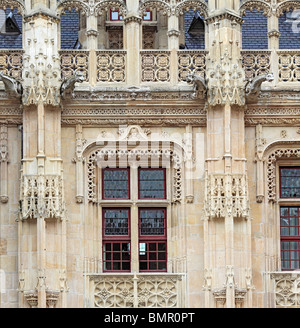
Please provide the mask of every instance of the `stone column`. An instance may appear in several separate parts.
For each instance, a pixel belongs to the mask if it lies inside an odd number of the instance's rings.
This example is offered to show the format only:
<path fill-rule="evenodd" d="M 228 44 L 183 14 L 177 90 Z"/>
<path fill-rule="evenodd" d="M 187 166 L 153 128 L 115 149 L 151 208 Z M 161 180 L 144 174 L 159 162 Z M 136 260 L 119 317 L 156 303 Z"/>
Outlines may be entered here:
<path fill-rule="evenodd" d="M 221 299 L 225 301 L 224 306 L 228 308 L 235 307 L 235 290 L 244 282 L 235 280 L 236 272 L 244 272 L 244 264 L 235 260 L 234 251 L 237 247 L 242 248 L 246 257 L 249 251 L 248 246 L 241 245 L 236 231 L 247 231 L 247 227 L 241 228 L 249 219 L 249 205 L 247 185 L 247 175 L 245 163 L 244 124 L 245 89 L 244 80 L 244 72 L 242 66 L 240 48 L 242 18 L 238 14 L 238 1 L 220 0 L 209 4 L 209 11 L 210 15 L 207 19 L 209 34 L 209 53 L 207 57 L 207 69 L 206 73 L 207 79 L 207 155 L 206 200 L 205 207 L 207 218 L 205 224 L 205 247 L 209 247 L 209 250 L 205 250 L 205 268 L 206 272 L 212 271 L 210 282 L 210 290 L 221 291 L 222 295 Z M 220 297 L 219 293 L 214 292 L 218 306 Z M 246 219 L 243 224 L 237 217 Z M 214 236 L 209 233 L 210 230 L 215 232 Z M 208 294 L 205 301 L 209 300 Z"/>
<path fill-rule="evenodd" d="M 268 47 L 270 51 L 271 49 L 270 62 L 270 72 L 274 74 L 274 79 L 272 83 L 273 86 L 277 84 L 278 82 L 278 56 L 277 51 L 279 48 L 279 39 L 280 35 L 278 22 L 278 18 L 275 13 L 275 12 L 272 11 L 270 15 L 269 17 L 268 15 Z"/>
<path fill-rule="evenodd" d="M 140 86 L 141 73 L 140 52 L 142 46 L 141 41 L 142 25 L 142 19 L 139 14 L 139 2 L 134 0 L 126 1 L 127 10 L 127 14 L 124 20 L 124 48 L 127 49 L 126 60 L 126 81 L 128 86 Z"/>
<path fill-rule="evenodd" d="M 178 26 L 178 18 L 179 17 L 174 14 L 173 14 L 168 17 L 168 48 L 170 51 L 170 80 L 171 84 L 176 85 L 178 82 L 178 55 L 177 55 L 179 47 L 179 36 L 180 34 Z"/>
<path fill-rule="evenodd" d="M 22 105 L 23 103 L 23 129 L 24 133 L 23 144 L 23 162 L 21 178 L 19 239 L 20 253 L 19 263 L 23 269 L 24 281 L 23 295 L 27 295 L 29 291 L 34 291 L 37 296 L 37 307 L 42 308 L 47 307 L 47 291 L 54 291 L 59 296 L 56 291 L 60 289 L 60 270 L 66 269 L 66 241 L 65 228 L 62 223 L 65 219 L 61 150 L 61 144 L 60 69 L 60 62 L 58 52 L 58 37 L 59 21 L 55 12 L 50 9 L 52 2 L 44 1 L 33 2 L 31 8 L 28 4 L 27 14 L 24 18 L 24 39 L 26 43 L 24 57 Z M 54 305 L 52 294 L 50 304 L 48 296 L 48 305 Z"/>

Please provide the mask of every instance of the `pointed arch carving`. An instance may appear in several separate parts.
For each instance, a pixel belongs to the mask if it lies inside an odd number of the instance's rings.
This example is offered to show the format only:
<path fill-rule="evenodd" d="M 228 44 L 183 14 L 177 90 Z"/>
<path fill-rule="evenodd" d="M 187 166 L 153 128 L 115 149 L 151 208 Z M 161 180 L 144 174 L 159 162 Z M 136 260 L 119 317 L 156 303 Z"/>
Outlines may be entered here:
<path fill-rule="evenodd" d="M 181 15 L 183 15 L 185 11 L 187 11 L 190 9 L 194 10 L 192 11 L 196 11 L 198 10 L 200 15 L 207 19 L 208 15 L 208 7 L 206 2 L 201 0 L 183 0 L 178 3 L 175 8 L 175 12 L 176 16 Z"/>
<path fill-rule="evenodd" d="M 288 1 L 284 1 L 279 4 L 276 9 L 276 16 L 279 17 L 285 12 L 287 12 L 294 9 L 300 9 L 300 1 L 294 0 L 286 0 Z"/>
<path fill-rule="evenodd" d="M 11 10 L 16 9 L 17 9 L 18 13 L 22 16 L 26 15 L 25 7 L 23 1 L 17 0 L 0 0 L 0 8 L 6 10 L 4 9 L 10 8 Z"/>
<path fill-rule="evenodd" d="M 91 14 L 89 5 L 83 2 L 84 1 L 74 0 L 63 0 L 59 2 L 57 6 L 57 12 L 60 17 L 63 13 L 64 15 L 64 11 L 67 10 L 72 11 L 70 10 L 74 9 L 78 12 L 82 13 L 83 15 L 87 15 Z"/>
<path fill-rule="evenodd" d="M 240 12 L 241 16 L 246 16 L 246 10 L 248 10 L 252 11 L 255 9 L 258 11 L 263 11 L 263 15 L 268 17 L 271 15 L 272 11 L 271 5 L 268 2 L 259 0 L 247 0 L 242 2 L 240 8 Z"/>
<path fill-rule="evenodd" d="M 119 10 L 119 14 L 124 17 L 125 15 L 126 17 L 127 9 L 125 2 L 121 0 L 103 0 L 96 4 L 94 8 L 94 15 L 96 16 L 100 16 L 104 13 L 102 12 L 106 12 L 111 9 L 113 11 L 117 9 Z"/>
<path fill-rule="evenodd" d="M 142 18 L 146 13 L 146 11 L 155 9 L 159 12 L 160 12 L 164 15 L 166 15 L 170 16 L 172 11 L 171 6 L 170 4 L 165 1 L 159 0 L 147 0 L 143 2 L 142 2 L 139 8 L 139 14 Z"/>

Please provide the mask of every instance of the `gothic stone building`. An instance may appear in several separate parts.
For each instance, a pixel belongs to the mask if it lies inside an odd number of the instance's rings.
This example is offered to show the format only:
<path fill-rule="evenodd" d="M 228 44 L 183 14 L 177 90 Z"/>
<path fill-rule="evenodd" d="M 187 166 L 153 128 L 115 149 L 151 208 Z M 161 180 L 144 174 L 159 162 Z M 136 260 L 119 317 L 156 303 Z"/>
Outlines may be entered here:
<path fill-rule="evenodd" d="M 0 0 L 0 8 L 0 186 L 1 206 L 0 255 L 1 307 L 144 307 L 251 308 L 300 307 L 300 23 L 300 0 L 125 0 Z"/>

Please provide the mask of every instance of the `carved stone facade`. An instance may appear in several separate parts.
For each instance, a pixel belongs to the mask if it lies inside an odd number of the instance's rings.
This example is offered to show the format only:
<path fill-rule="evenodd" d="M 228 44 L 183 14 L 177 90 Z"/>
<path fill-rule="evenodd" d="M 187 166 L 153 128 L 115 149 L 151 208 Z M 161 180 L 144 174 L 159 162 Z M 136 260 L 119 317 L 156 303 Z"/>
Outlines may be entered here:
<path fill-rule="evenodd" d="M 43 0 L 35 1 L 5 0 L 0 3 L 1 8 L 17 8 L 23 20 L 23 49 L 0 50 L 0 265 L 0 307 L 111 307 L 183 307 L 227 308 L 300 307 L 299 270 L 284 270 L 280 230 L 281 208 L 300 208 L 300 197 L 287 199 L 281 196 L 280 167 L 300 167 L 300 125 L 299 50 L 279 49 L 279 17 L 291 9 L 300 9 L 299 1 L 226 0 L 222 1 L 186 0 L 125 0 Z M 243 50 L 242 45 L 242 26 L 245 13 L 255 8 L 267 17 L 269 49 Z M 205 49 L 183 49 L 185 12 L 191 9 L 202 17 L 205 30 Z M 104 169 L 123 169 L 127 174 L 127 194 L 123 197 L 110 198 L 104 196 Z M 65 13 L 74 9 L 79 21 L 77 49 L 61 49 L 61 23 Z M 140 197 L 142 169 L 157 169 L 163 171 L 163 196 L 159 197 L 152 191 L 156 180 L 151 180 L 151 197 Z M 119 220 L 131 233 L 120 238 L 106 234 L 105 210 L 129 212 L 129 221 Z M 159 211 L 164 231 L 148 241 L 141 231 L 141 211 Z M 147 269 L 140 263 L 149 252 L 153 258 L 147 260 Z M 121 249 L 109 253 L 108 244 Z M 111 183 L 117 190 L 122 183 L 118 180 Z M 146 247 L 157 247 L 155 257 Z M 109 259 L 113 253 L 125 260 Z"/>

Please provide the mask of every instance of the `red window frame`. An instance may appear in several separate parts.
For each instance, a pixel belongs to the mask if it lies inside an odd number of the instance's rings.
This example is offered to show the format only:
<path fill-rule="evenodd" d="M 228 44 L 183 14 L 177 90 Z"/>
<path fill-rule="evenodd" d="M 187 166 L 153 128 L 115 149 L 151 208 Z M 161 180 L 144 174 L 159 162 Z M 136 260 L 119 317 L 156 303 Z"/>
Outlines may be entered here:
<path fill-rule="evenodd" d="M 281 269 L 284 271 L 300 270 L 300 206 L 280 206 L 280 230 L 281 252 Z M 291 215 L 291 209 L 297 209 L 297 215 Z M 283 210 L 287 208 L 288 215 L 283 215 Z"/>
<path fill-rule="evenodd" d="M 167 272 L 167 215 L 166 208 L 146 208 L 140 207 L 138 213 L 138 219 L 139 241 L 139 272 Z M 164 215 L 163 221 L 164 223 L 163 229 L 164 228 L 163 234 L 142 234 L 141 231 L 142 226 L 141 223 L 141 211 L 146 210 L 150 211 L 155 210 L 163 211 Z M 144 249 L 140 246 L 144 243 Z"/>
<path fill-rule="evenodd" d="M 119 10 L 114 10 L 110 9 L 110 21 L 122 21 L 123 19 L 123 17 L 119 15 Z M 117 19 L 113 19 L 112 15 L 114 14 L 112 13 L 118 13 L 118 17 Z"/>
<path fill-rule="evenodd" d="M 283 187 L 282 186 L 282 171 L 280 170 L 285 169 L 295 169 L 300 171 L 300 166 L 280 166 L 279 169 L 279 183 L 280 189 L 279 187 L 280 191 L 280 198 L 300 198 L 298 195 L 298 197 L 296 196 L 292 197 L 294 196 L 283 196 L 282 191 Z"/>
<path fill-rule="evenodd" d="M 138 168 L 138 199 L 149 199 L 153 200 L 166 199 L 166 169 L 164 168 L 140 168 L 142 167 Z M 153 198 L 147 197 L 141 198 L 141 191 L 140 187 L 141 183 L 140 174 L 141 171 L 153 171 L 156 170 L 163 171 L 164 173 L 164 197 L 162 198 Z"/>
<path fill-rule="evenodd" d="M 105 200 L 115 200 L 130 199 L 130 169 L 128 168 L 102 168 L 102 199 Z M 127 197 L 125 198 L 115 198 L 113 197 L 109 198 L 105 197 L 105 187 L 104 172 L 107 171 L 121 171 L 121 170 L 125 171 L 125 169 L 128 173 L 128 190 Z"/>
<path fill-rule="evenodd" d="M 103 265 L 103 272 L 131 272 L 131 242 L 130 237 L 131 233 L 130 218 L 130 208 L 118 207 L 102 208 L 102 237 L 103 241 L 102 243 Z M 105 211 L 121 211 L 127 211 L 128 215 L 128 221 L 127 234 L 117 234 L 111 235 L 105 233 Z M 123 250 L 123 248 L 126 244 L 129 246 L 129 250 Z"/>

